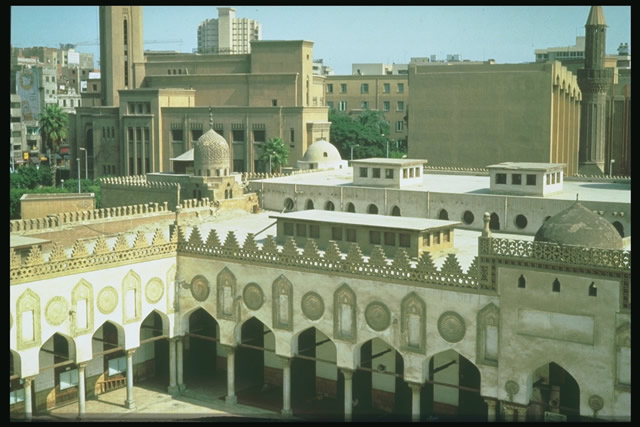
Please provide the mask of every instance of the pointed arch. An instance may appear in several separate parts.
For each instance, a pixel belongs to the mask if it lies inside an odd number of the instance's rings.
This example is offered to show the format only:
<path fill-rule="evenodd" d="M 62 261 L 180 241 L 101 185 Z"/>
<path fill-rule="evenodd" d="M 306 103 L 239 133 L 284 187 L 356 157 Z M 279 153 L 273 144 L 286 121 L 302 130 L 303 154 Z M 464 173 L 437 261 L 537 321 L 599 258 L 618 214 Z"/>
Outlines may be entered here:
<path fill-rule="evenodd" d="M 218 324 L 219 322 L 217 316 L 213 313 L 209 311 L 206 307 L 202 306 L 195 306 L 181 314 L 180 318 L 181 316 L 182 333 L 186 333 L 190 332 L 190 321 L 193 314 L 199 310 L 203 311 L 207 314 Z"/>
<path fill-rule="evenodd" d="M 308 198 L 305 204 L 305 210 L 312 210 L 314 209 L 314 205 L 313 200 L 309 199 Z"/>
<path fill-rule="evenodd" d="M 125 335 L 126 333 L 125 328 L 120 324 L 111 320 L 107 320 L 100 325 L 95 331 L 92 336 L 92 340 L 96 339 L 95 335 L 101 334 L 100 339 L 109 344 L 124 348 L 125 347 L 126 339 Z M 104 337 L 104 328 L 107 323 L 116 331 L 116 336 Z"/>
<path fill-rule="evenodd" d="M 422 354 L 425 354 L 426 348 L 426 303 L 414 292 L 412 292 L 404 297 L 401 303 L 401 349 L 404 351 Z"/>
<path fill-rule="evenodd" d="M 274 329 L 283 329 L 291 331 L 293 330 L 293 286 L 289 280 L 282 274 L 272 283 L 272 324 Z"/>
<path fill-rule="evenodd" d="M 135 322 L 141 320 L 142 313 L 141 312 L 141 278 L 135 271 L 131 270 L 125 275 L 122 281 L 122 297 L 123 323 L 126 324 Z"/>
<path fill-rule="evenodd" d="M 40 297 L 33 291 L 27 288 L 17 300 L 16 305 L 17 341 L 17 350 L 20 351 L 30 348 L 39 346 L 41 342 L 41 326 Z"/>
<path fill-rule="evenodd" d="M 60 336 L 60 337 L 64 338 L 68 345 L 68 359 L 74 361 L 76 357 L 76 343 L 73 337 L 63 333 L 59 332 L 54 332 L 46 338 L 42 340 L 40 351 L 42 351 L 42 347 L 43 347 L 51 340 L 53 340 L 56 335 Z"/>
<path fill-rule="evenodd" d="M 476 363 L 491 366 L 498 366 L 499 342 L 499 322 L 500 310 L 494 303 L 490 303 L 478 312 L 477 319 L 476 354 Z"/>
<path fill-rule="evenodd" d="M 355 213 L 356 212 L 355 205 L 351 202 L 350 201 L 347 205 L 347 207 L 346 211 L 351 213 Z"/>
<path fill-rule="evenodd" d="M 237 288 L 237 280 L 235 276 L 228 267 L 224 267 L 218 274 L 216 278 L 217 288 L 216 309 L 218 317 L 221 319 L 236 321 L 239 309 L 239 305 L 235 303 Z"/>
<path fill-rule="evenodd" d="M 334 321 L 334 338 L 350 342 L 355 343 L 357 339 L 357 321 L 356 312 L 357 306 L 356 295 L 348 285 L 345 283 L 337 289 L 334 294 L 334 311 L 333 315 Z"/>
<path fill-rule="evenodd" d="M 438 214 L 438 219 L 443 220 L 448 220 L 449 218 L 447 210 L 443 208 L 443 209 L 440 210 Z"/>
<path fill-rule="evenodd" d="M 530 389 L 528 399 L 541 405 L 543 411 L 549 411 L 558 412 L 568 417 L 568 421 L 579 419 L 580 411 L 580 383 L 577 377 L 562 365 L 551 358 L 544 363 L 538 365 L 528 376 L 527 383 L 533 385 Z"/>
<path fill-rule="evenodd" d="M 142 329 L 144 323 L 149 317 L 153 317 L 157 315 L 161 321 L 161 324 L 160 335 L 166 335 L 168 338 L 170 335 L 170 321 L 167 315 L 159 310 L 153 308 L 147 315 L 143 320 L 140 325 L 140 329 Z"/>
<path fill-rule="evenodd" d="M 399 206 L 395 205 L 392 209 L 391 212 L 391 216 L 396 216 L 400 217 L 401 215 L 401 211 Z"/>
<path fill-rule="evenodd" d="M 22 363 L 20 355 L 18 352 L 10 348 L 10 376 L 17 375 L 18 377 L 22 377 Z"/>

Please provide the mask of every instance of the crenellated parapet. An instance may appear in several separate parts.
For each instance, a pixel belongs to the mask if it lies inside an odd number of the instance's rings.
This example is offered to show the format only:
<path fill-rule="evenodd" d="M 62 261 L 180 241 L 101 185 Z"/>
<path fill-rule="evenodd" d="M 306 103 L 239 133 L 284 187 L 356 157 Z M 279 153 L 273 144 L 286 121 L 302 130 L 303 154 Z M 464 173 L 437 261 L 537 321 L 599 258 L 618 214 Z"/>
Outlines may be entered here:
<path fill-rule="evenodd" d="M 434 172 L 442 173 L 447 174 L 466 174 L 485 175 L 489 176 L 489 170 L 486 168 L 463 168 L 459 167 L 439 166 L 430 166 L 424 165 L 423 169 L 425 173 Z"/>
<path fill-rule="evenodd" d="M 147 204 L 143 204 L 113 207 L 90 210 L 66 212 L 50 215 L 45 218 L 18 220 L 10 220 L 10 233 L 28 232 L 26 231 L 49 229 L 82 222 L 101 221 L 112 218 L 117 219 L 134 216 L 146 216 L 150 214 L 160 213 L 164 213 L 168 211 L 168 207 L 167 203 L 151 203 Z"/>
<path fill-rule="evenodd" d="M 124 176 L 122 177 L 111 177 L 101 178 L 100 181 L 101 188 L 108 188 L 110 189 L 115 188 L 122 189 L 134 187 L 141 187 L 147 189 L 158 189 L 162 190 L 178 188 L 180 183 L 176 182 L 147 181 L 146 176 Z"/>

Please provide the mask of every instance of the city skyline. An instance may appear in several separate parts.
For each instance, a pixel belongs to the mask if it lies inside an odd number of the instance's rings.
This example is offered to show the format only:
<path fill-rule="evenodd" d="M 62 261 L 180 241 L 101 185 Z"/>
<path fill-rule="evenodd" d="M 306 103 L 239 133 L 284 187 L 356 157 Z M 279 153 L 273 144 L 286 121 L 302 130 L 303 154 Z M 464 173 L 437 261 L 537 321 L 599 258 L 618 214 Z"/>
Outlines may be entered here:
<path fill-rule="evenodd" d="M 318 7 L 284 6 L 270 7 L 236 6 L 236 17 L 256 20 L 263 26 L 263 40 L 309 40 L 314 42 L 314 59 L 321 59 L 338 74 L 351 74 L 351 63 L 408 63 L 412 57 L 427 57 L 434 54 L 443 59 L 449 54 L 459 54 L 462 59 L 477 60 L 493 59 L 500 63 L 535 62 L 534 49 L 575 45 L 576 36 L 584 36 L 584 26 L 591 6 L 514 6 L 436 7 L 428 6 Z M 60 43 L 84 43 L 77 47 L 78 52 L 94 53 L 95 68 L 99 68 L 98 19 L 98 6 L 11 6 L 11 44 L 15 47 L 45 46 L 58 47 Z M 217 18 L 216 6 L 144 6 L 144 30 L 145 50 L 172 50 L 190 52 L 197 47 L 197 26 L 207 18 Z M 630 43 L 630 31 L 631 23 L 629 6 L 603 6 L 607 26 L 607 54 L 615 54 L 619 43 Z M 354 17 L 369 23 L 384 22 L 388 28 L 402 28 L 402 32 L 386 31 L 378 25 L 354 25 Z M 182 25 L 174 31 L 167 31 L 177 19 Z M 68 26 L 69 19 L 77 21 L 79 25 Z M 28 31 L 33 26 L 40 31 Z"/>

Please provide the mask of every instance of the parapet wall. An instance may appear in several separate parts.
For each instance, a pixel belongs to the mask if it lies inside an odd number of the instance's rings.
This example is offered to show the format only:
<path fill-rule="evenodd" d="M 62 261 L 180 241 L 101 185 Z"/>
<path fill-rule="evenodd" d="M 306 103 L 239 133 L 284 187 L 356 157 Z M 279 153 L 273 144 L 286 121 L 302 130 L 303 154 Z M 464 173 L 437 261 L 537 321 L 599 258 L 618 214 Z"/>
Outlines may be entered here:
<path fill-rule="evenodd" d="M 180 202 L 180 184 L 176 183 L 158 182 L 148 182 L 145 176 L 128 176 L 126 177 L 104 178 L 100 181 L 102 196 L 102 206 L 107 208 L 121 206 L 125 206 L 135 203 L 168 203 L 169 206 L 177 206 Z"/>

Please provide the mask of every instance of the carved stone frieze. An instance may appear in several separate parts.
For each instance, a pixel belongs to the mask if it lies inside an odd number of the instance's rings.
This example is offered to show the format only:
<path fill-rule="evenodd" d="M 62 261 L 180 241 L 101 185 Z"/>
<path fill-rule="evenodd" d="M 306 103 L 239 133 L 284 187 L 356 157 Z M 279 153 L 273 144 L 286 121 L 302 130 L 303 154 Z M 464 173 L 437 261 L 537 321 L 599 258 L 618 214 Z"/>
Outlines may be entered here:
<path fill-rule="evenodd" d="M 198 275 L 192 279 L 191 284 L 191 291 L 193 298 L 200 302 L 204 302 L 209 297 L 210 291 L 209 282 L 204 276 Z"/>
<path fill-rule="evenodd" d="M 116 289 L 111 286 L 107 286 L 98 293 L 97 304 L 99 311 L 103 314 L 109 314 L 114 311 L 117 305 L 118 301 L 118 293 Z"/>
<path fill-rule="evenodd" d="M 150 280 L 147 284 L 145 290 L 145 295 L 147 302 L 151 304 L 155 304 L 161 300 L 164 294 L 164 284 L 160 278 L 155 277 Z"/>

